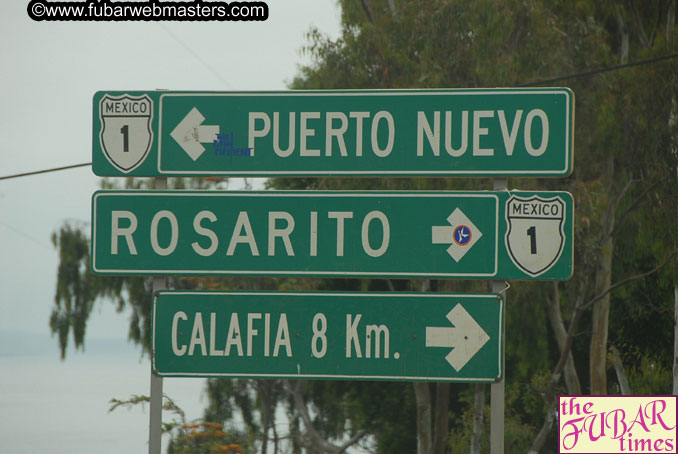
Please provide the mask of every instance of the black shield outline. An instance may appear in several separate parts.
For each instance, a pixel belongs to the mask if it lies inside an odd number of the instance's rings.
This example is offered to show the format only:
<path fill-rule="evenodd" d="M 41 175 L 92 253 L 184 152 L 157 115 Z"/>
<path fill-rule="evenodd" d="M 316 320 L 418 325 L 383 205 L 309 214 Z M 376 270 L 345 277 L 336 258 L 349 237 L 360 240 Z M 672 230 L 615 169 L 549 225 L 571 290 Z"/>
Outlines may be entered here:
<path fill-rule="evenodd" d="M 147 94 L 140 96 L 133 96 L 126 93 L 119 96 L 112 96 L 108 94 L 103 96 L 99 103 L 99 117 L 101 126 L 99 136 L 99 140 L 101 148 L 107 160 L 117 169 L 124 173 L 128 173 L 132 171 L 142 164 L 148 156 L 153 142 L 154 135 L 151 126 L 153 118 L 153 112 L 154 108 L 153 101 Z M 149 104 L 150 108 L 146 126 L 149 134 L 149 139 L 145 150 L 142 154 L 138 161 L 128 168 L 122 166 L 117 163 L 109 153 L 106 147 L 103 139 L 106 126 L 104 119 L 102 106 L 106 100 L 115 101 L 122 100 L 127 99 L 131 101 L 135 101 L 146 100 Z"/>
<path fill-rule="evenodd" d="M 563 199 L 558 196 L 551 198 L 543 198 L 538 195 L 534 195 L 528 198 L 512 195 L 507 201 L 505 207 L 506 212 L 505 217 L 507 224 L 507 231 L 505 237 L 505 243 L 511 259 L 516 266 L 526 273 L 534 277 L 538 276 L 548 271 L 558 261 L 562 254 L 564 248 L 565 242 L 564 226 L 565 220 L 565 211 L 566 205 Z M 529 202 L 535 200 L 546 203 L 551 202 L 558 202 L 561 206 L 562 216 L 559 223 L 559 231 L 561 240 L 558 251 L 552 261 L 541 269 L 535 272 L 531 271 L 526 268 L 519 262 L 511 248 L 509 237 L 511 233 L 512 227 L 508 208 L 512 200 L 516 200 L 522 202 Z"/>

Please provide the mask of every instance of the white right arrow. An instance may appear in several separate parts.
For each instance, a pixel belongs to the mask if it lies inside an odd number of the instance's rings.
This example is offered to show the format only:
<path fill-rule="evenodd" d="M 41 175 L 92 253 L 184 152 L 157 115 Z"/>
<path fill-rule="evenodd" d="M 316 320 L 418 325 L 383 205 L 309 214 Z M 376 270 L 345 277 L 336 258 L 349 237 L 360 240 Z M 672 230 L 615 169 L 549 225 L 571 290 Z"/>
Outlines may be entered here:
<path fill-rule="evenodd" d="M 205 118 L 194 106 L 183 120 L 174 128 L 170 135 L 195 162 L 206 149 L 200 143 L 205 143 L 212 142 L 217 139 L 217 135 L 220 131 L 219 125 L 201 125 Z"/>
<path fill-rule="evenodd" d="M 446 316 L 449 321 L 455 326 L 453 327 L 426 327 L 426 347 L 452 347 L 453 349 L 446 357 L 447 361 L 457 372 L 462 369 L 471 358 L 487 343 L 490 338 L 487 334 L 459 303 Z"/>
<path fill-rule="evenodd" d="M 455 210 L 447 217 L 448 225 L 438 226 L 432 226 L 432 244 L 447 244 L 451 245 L 447 249 L 448 254 L 458 263 L 464 256 L 482 236 L 482 233 L 459 208 L 455 208 Z M 458 239 L 469 239 L 464 242 L 455 239 L 455 228 L 466 228 L 458 233 L 463 236 Z"/>

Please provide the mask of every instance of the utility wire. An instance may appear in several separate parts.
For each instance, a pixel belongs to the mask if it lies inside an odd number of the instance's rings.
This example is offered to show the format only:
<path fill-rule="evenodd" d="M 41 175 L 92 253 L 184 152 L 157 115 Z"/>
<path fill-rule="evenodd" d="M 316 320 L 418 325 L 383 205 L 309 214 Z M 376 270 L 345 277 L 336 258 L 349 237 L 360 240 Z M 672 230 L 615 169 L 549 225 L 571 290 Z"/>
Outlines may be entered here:
<path fill-rule="evenodd" d="M 50 251 L 54 251 L 54 249 L 48 246 L 41 241 L 12 226 L 0 221 L 0 225 L 14 232 L 15 233 L 24 237 L 38 245 Z"/>
<path fill-rule="evenodd" d="M 183 41 L 173 32 L 166 26 L 159 22 L 160 27 L 177 43 L 180 45 L 190 54 L 202 65 L 218 79 L 223 83 L 229 88 L 233 89 L 233 85 L 227 80 L 211 65 L 196 52 Z"/>
<path fill-rule="evenodd" d="M 634 62 L 606 67 L 588 71 L 566 75 L 548 79 L 539 79 L 523 84 L 517 85 L 517 87 L 523 87 L 548 84 L 559 81 L 589 76 L 636 66 L 651 64 L 667 60 L 678 58 L 678 53 L 672 54 Z M 64 170 L 91 165 L 92 162 L 78 164 L 18 174 L 0 177 L 0 180 L 15 178 Z M 170 31 L 166 29 L 169 34 L 181 44 L 185 46 L 198 60 L 202 60 L 194 53 L 174 35 Z M 211 71 L 224 82 L 228 84 L 215 70 Z M 211 69 L 204 61 L 200 61 L 209 69 Z"/>
<path fill-rule="evenodd" d="M 678 58 L 678 53 L 675 54 L 667 55 L 644 60 L 601 68 L 593 70 L 547 79 L 538 79 L 524 84 L 516 85 L 519 87 L 524 87 L 536 85 L 542 85 L 569 79 L 584 77 L 631 67 L 649 64 L 671 59 Z"/>
<path fill-rule="evenodd" d="M 3 180 L 28 176 L 58 171 L 87 166 L 89 166 L 93 163 L 89 162 L 88 163 L 84 163 L 53 168 L 23 173 L 4 176 L 0 176 L 0 180 Z"/>

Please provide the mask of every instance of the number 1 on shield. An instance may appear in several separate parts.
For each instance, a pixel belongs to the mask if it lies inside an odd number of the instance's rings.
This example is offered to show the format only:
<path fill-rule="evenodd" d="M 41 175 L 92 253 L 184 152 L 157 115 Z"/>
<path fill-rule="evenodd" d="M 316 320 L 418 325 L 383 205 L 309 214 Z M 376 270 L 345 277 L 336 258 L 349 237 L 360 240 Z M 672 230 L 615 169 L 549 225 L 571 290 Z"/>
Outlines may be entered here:
<path fill-rule="evenodd" d="M 120 131 L 123 136 L 123 152 L 129 152 L 129 142 L 128 125 L 124 125 L 120 130 Z"/>
<path fill-rule="evenodd" d="M 537 254 L 536 233 L 536 231 L 535 226 L 531 226 L 531 227 L 527 229 L 527 234 L 530 238 L 530 250 L 531 254 Z"/>

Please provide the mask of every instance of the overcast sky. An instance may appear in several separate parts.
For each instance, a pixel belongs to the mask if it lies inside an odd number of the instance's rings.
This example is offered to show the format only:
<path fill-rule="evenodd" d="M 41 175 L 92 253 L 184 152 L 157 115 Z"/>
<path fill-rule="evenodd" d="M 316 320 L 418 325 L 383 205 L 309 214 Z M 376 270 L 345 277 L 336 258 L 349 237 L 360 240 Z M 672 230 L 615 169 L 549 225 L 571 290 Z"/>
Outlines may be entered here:
<path fill-rule="evenodd" d="M 263 22 L 34 22 L 26 15 L 27 0 L 0 1 L 0 83 L 0 176 L 87 162 L 91 161 L 92 123 L 92 95 L 99 90 L 152 90 L 160 88 L 175 90 L 281 90 L 297 73 L 298 64 L 309 61 L 299 52 L 306 42 L 305 34 L 313 26 L 335 38 L 339 31 L 339 12 L 334 0 L 268 0 L 270 18 Z M 50 235 L 66 221 L 89 226 L 91 196 L 100 182 L 88 166 L 78 169 L 0 181 L 0 330 L 19 330 L 47 334 L 49 316 L 53 306 L 58 258 L 50 240 Z M 88 328 L 88 337 L 127 337 L 127 314 L 115 314 L 112 303 L 98 304 Z"/>

